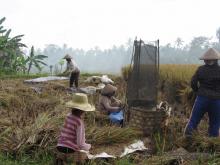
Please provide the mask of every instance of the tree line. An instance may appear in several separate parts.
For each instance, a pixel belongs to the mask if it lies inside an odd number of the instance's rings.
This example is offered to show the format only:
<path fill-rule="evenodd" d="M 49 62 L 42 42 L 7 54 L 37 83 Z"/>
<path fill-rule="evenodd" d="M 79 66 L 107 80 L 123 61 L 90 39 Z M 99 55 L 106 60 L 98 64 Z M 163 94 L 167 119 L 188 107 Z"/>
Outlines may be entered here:
<path fill-rule="evenodd" d="M 115 73 L 119 73 L 122 67 L 126 65 L 130 64 L 133 48 L 133 40 L 129 39 L 125 44 L 118 46 L 114 46 L 109 49 L 102 50 L 98 47 L 86 51 L 82 49 L 76 49 L 69 47 L 65 44 L 62 46 L 52 44 L 48 45 L 43 49 L 38 49 L 38 53 L 47 55 L 46 63 L 50 66 L 53 67 L 55 72 L 61 71 L 63 67 L 62 58 L 66 53 L 68 53 L 73 56 L 74 60 L 78 63 L 81 69 L 86 72 L 94 72 Z M 212 41 L 210 37 L 202 36 L 194 37 L 190 43 L 183 44 L 185 43 L 179 36 L 173 44 L 169 43 L 160 47 L 160 63 L 165 64 L 198 64 L 202 61 L 197 60 L 208 48 L 212 47 L 220 51 L 220 27 L 216 32 L 216 41 Z"/>
<path fill-rule="evenodd" d="M 11 38 L 11 29 L 5 29 L 3 25 L 2 25 L 6 18 L 2 18 L 0 21 L 0 73 L 8 74 L 23 73 L 28 74 L 31 72 L 37 73 L 40 72 L 44 72 L 53 74 L 57 74 L 63 71 L 65 67 L 65 61 L 62 59 L 67 53 L 73 56 L 74 60 L 76 61 L 80 68 L 82 72 L 116 73 L 120 73 L 121 67 L 130 64 L 131 60 L 132 53 L 133 47 L 133 41 L 134 40 L 130 39 L 124 44 L 117 46 L 114 45 L 112 48 L 102 50 L 98 47 L 93 48 L 89 50 L 86 50 L 75 48 L 70 47 L 65 44 L 61 46 L 53 44 L 46 45 L 46 48 L 34 50 L 34 47 L 32 46 L 29 54 L 25 54 L 22 50 L 27 49 L 26 45 L 22 43 L 22 39 L 23 35 L 18 35 Z M 202 36 L 194 37 L 189 43 L 185 43 L 179 36 L 173 44 L 169 43 L 165 45 L 160 46 L 160 63 L 165 64 L 198 64 L 199 62 L 198 58 L 202 55 L 202 53 L 210 47 L 213 47 L 220 51 L 220 27 L 216 32 L 215 37 L 216 41 L 213 41 L 211 37 Z"/>

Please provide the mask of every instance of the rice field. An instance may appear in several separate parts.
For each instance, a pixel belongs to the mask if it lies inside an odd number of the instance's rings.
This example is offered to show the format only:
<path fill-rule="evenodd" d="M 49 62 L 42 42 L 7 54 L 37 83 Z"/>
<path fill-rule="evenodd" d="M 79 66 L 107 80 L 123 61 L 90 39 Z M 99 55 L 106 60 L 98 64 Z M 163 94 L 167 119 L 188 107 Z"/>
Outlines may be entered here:
<path fill-rule="evenodd" d="M 54 154 L 58 134 L 68 110 L 64 108 L 64 103 L 73 97 L 67 91 L 68 81 L 62 81 L 36 85 L 31 84 L 29 85 L 23 83 L 24 78 L 6 78 L 0 80 L 0 161 L 6 162 L 6 164 L 53 164 Z M 169 124 L 164 130 L 162 134 L 153 134 L 150 138 L 152 142 L 147 141 L 145 145 L 151 147 L 151 153 L 137 153 L 121 159 L 107 161 L 103 160 L 89 162 L 86 164 L 115 164 L 119 165 L 132 164 L 171 164 L 174 162 L 185 164 L 198 164 L 202 162 L 205 164 L 216 164 L 220 163 L 220 143 L 219 138 L 207 138 L 207 124 L 208 122 L 206 118 L 202 121 L 197 134 L 193 138 L 193 142 L 190 146 L 183 137 L 183 131 L 188 119 L 195 96 L 191 90 L 189 84 L 191 78 L 198 66 L 196 65 L 161 65 L 160 69 L 159 100 L 167 100 L 173 108 L 172 115 L 169 119 Z M 120 147 L 127 145 L 136 139 L 144 139 L 141 132 L 128 127 L 122 128 L 111 126 L 107 118 L 97 111 L 94 113 L 89 113 L 85 116 L 86 130 L 86 140 L 93 145 L 91 153 L 98 153 L 103 150 L 108 150 L 108 153 L 117 155 L 120 151 Z M 122 77 L 112 76 L 118 88 L 118 97 L 124 101 L 125 99 L 125 88 L 127 77 L 129 70 L 123 67 L 122 72 Z M 197 156 L 184 158 L 176 157 L 170 153 L 179 148 L 184 148 L 190 153 L 196 153 L 203 154 L 209 153 L 209 156 L 199 159 L 192 159 Z M 83 82 L 90 75 L 83 75 L 80 80 L 80 85 L 84 86 L 93 85 Z M 97 105 L 98 94 L 89 97 L 91 103 Z"/>

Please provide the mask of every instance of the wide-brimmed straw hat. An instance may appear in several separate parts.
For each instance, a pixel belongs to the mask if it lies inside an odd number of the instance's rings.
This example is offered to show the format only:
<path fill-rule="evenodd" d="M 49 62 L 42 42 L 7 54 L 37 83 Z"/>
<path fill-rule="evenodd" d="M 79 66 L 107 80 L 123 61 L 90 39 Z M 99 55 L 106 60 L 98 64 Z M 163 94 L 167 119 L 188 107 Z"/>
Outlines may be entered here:
<path fill-rule="evenodd" d="M 117 88 L 116 87 L 109 84 L 108 84 L 102 89 L 101 94 L 105 95 L 112 94 L 114 92 L 116 92 Z"/>
<path fill-rule="evenodd" d="M 68 108 L 72 108 L 77 109 L 88 112 L 91 111 L 95 111 L 95 107 L 89 104 L 88 102 L 88 98 L 86 94 L 79 93 L 75 93 L 74 95 L 73 93 L 73 99 L 71 101 L 67 102 L 65 106 Z"/>
<path fill-rule="evenodd" d="M 72 59 L 72 57 L 68 54 L 67 54 L 62 58 L 65 59 Z"/>
<path fill-rule="evenodd" d="M 213 48 L 211 48 L 207 50 L 203 55 L 204 56 L 202 56 L 198 59 L 203 60 L 219 60 L 220 58 L 220 53 L 216 50 Z"/>

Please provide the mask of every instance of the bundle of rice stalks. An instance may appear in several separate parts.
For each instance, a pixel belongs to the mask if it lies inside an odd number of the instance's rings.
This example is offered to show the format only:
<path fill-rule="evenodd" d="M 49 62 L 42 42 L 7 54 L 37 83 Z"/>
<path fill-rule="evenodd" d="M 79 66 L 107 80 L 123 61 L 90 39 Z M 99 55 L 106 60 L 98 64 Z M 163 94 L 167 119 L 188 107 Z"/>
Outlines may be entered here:
<path fill-rule="evenodd" d="M 141 132 L 128 127 L 124 128 L 122 128 L 114 126 L 95 127 L 89 126 L 86 131 L 87 141 L 92 144 L 99 145 L 111 144 L 124 143 L 131 141 L 142 135 L 142 133 Z"/>

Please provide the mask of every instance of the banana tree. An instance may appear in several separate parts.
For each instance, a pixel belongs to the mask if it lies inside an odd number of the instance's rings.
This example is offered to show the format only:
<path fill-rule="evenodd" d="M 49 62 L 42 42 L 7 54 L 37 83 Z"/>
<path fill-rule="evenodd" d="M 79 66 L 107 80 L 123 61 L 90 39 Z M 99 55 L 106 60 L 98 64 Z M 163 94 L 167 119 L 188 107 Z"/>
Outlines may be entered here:
<path fill-rule="evenodd" d="M 32 67 L 33 66 L 35 66 L 40 72 L 42 68 L 41 69 L 41 65 L 45 65 L 46 66 L 47 64 L 43 62 L 44 59 L 48 57 L 49 56 L 41 55 L 35 55 L 34 51 L 34 47 L 32 45 L 30 54 L 27 59 L 28 67 L 28 72 L 27 70 L 28 74 L 29 74 Z"/>
<path fill-rule="evenodd" d="M 0 19 L 0 59 L 1 63 L 0 68 L 2 70 L 7 70 L 8 68 L 11 70 L 16 71 L 17 68 L 12 68 L 15 67 L 14 63 L 19 63 L 17 62 L 19 61 L 15 62 L 18 56 L 19 57 L 23 56 L 23 53 L 20 48 L 22 47 L 26 47 L 26 45 L 22 43 L 21 44 L 21 40 L 24 35 L 18 35 L 14 37 L 10 38 L 11 29 L 8 30 L 3 27 L 2 24 L 5 20 L 7 18 L 3 17 L 5 18 Z"/>
<path fill-rule="evenodd" d="M 28 59 L 23 56 L 17 56 L 14 60 L 12 64 L 13 71 L 14 70 L 17 72 L 23 72 L 24 75 L 27 69 L 26 67 L 28 60 Z"/>

